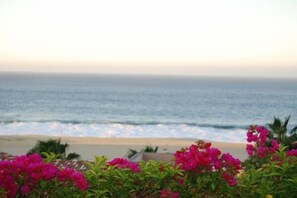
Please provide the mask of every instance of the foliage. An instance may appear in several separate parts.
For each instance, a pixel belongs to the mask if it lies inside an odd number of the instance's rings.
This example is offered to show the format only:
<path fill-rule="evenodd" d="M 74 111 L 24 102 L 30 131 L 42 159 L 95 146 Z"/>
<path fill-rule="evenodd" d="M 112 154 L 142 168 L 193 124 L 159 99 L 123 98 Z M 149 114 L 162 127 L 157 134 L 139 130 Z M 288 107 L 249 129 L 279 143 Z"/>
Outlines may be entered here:
<path fill-rule="evenodd" d="M 281 144 L 285 150 L 290 150 L 294 149 L 296 145 L 293 143 L 297 143 L 297 126 L 293 128 L 289 133 L 287 130 L 287 126 L 291 117 L 287 117 L 283 123 L 279 118 L 275 118 L 272 124 L 268 124 L 269 130 L 263 126 L 250 126 L 247 133 L 247 141 L 248 143 L 246 148 L 249 156 L 249 159 L 245 161 L 245 167 L 247 168 L 254 167 L 259 168 L 270 160 L 271 154 L 275 153 L 279 148 Z"/>
<path fill-rule="evenodd" d="M 250 127 L 247 133 L 247 140 L 249 143 L 246 147 L 249 159 L 244 162 L 245 170 L 243 173 L 238 176 L 238 184 L 236 187 L 237 196 L 240 197 L 292 197 L 297 197 L 297 190 L 296 186 L 297 182 L 297 150 L 295 149 L 288 150 L 288 147 L 278 143 L 280 142 L 285 143 L 287 139 L 286 128 L 289 119 L 287 119 L 283 125 L 279 120 L 275 121 L 274 127 L 275 127 L 273 132 L 269 131 L 263 126 L 250 126 Z"/>
<path fill-rule="evenodd" d="M 279 118 L 274 118 L 274 119 L 273 123 L 269 123 L 268 126 L 269 130 L 270 128 L 270 133 L 268 138 L 271 140 L 273 139 L 277 139 L 280 144 L 287 147 L 288 151 L 289 150 L 296 148 L 297 148 L 297 145 L 294 145 L 295 142 L 296 144 L 297 138 L 297 126 L 296 126 L 292 129 L 288 131 L 288 125 L 290 118 L 290 116 L 286 118 L 285 119 L 283 123 Z"/>
<path fill-rule="evenodd" d="M 236 188 L 237 190 L 238 196 L 243 198 L 248 197 L 264 197 L 270 195 L 273 197 L 280 197 L 292 198 L 297 197 L 297 150 L 286 152 L 286 148 L 282 147 L 281 149 L 273 154 L 269 154 L 271 159 L 269 160 L 259 168 L 255 167 L 251 168 L 247 171 L 242 173 L 238 178 L 238 184 Z"/>
<path fill-rule="evenodd" d="M 157 145 L 154 149 L 150 144 L 148 145 L 147 145 L 140 151 L 155 153 L 158 151 L 158 147 Z M 126 155 L 128 159 L 129 158 L 133 157 L 137 152 L 138 154 L 138 151 L 133 149 L 129 149 Z"/>
<path fill-rule="evenodd" d="M 56 154 L 52 152 L 48 153 L 46 152 L 42 152 L 43 160 L 44 162 L 49 163 L 54 162 L 57 158 L 58 160 L 59 155 Z"/>
<path fill-rule="evenodd" d="M 211 148 L 211 143 L 206 143 L 203 141 L 199 141 L 194 144 L 189 147 L 190 148 L 185 148 L 175 153 L 175 164 L 179 166 L 184 172 L 185 176 L 183 188 L 180 194 L 186 197 L 232 197 L 232 187 L 236 185 L 236 181 L 235 176 L 241 170 L 240 160 L 235 158 L 231 155 L 227 153 L 223 155 L 220 150 L 216 148 Z"/>
<path fill-rule="evenodd" d="M 186 148 L 180 151 L 177 151 L 175 155 L 176 159 L 175 164 L 165 163 L 154 161 L 142 162 L 138 163 L 130 162 L 126 159 L 118 158 L 109 161 L 104 157 L 96 157 L 93 163 L 88 163 L 89 169 L 84 173 L 89 182 L 88 196 L 93 197 L 183 197 L 232 197 L 232 187 L 236 185 L 235 176 L 240 170 L 240 161 L 234 158 L 229 154 L 222 154 L 217 148 L 210 148 L 211 144 L 200 141 L 196 145 L 192 145 L 189 149 Z"/>
<path fill-rule="evenodd" d="M 20 156 L 16 157 L 13 161 L 0 161 L 0 187 L 1 197 L 66 197 L 71 194 L 75 197 L 82 197 L 84 191 L 87 189 L 88 185 L 87 181 L 84 176 L 80 173 L 72 169 L 64 169 L 60 170 L 56 168 L 53 164 L 43 162 L 41 157 L 37 154 L 25 156 Z"/>
<path fill-rule="evenodd" d="M 40 156 L 44 158 L 48 157 L 43 153 L 53 153 L 57 155 L 56 158 L 59 159 L 65 159 L 69 160 L 74 159 L 79 159 L 80 157 L 80 155 L 75 153 L 70 153 L 67 155 L 66 156 L 66 152 L 69 147 L 68 143 L 62 144 L 60 139 L 56 140 L 52 139 L 50 139 L 46 141 L 38 141 L 36 145 L 31 149 L 29 150 L 27 154 L 31 154 L 36 153 L 40 155 Z"/>
<path fill-rule="evenodd" d="M 130 162 L 125 159 L 118 158 L 108 162 L 105 157 L 96 157 L 94 162 L 88 165 L 90 169 L 84 173 L 85 174 L 89 182 L 88 196 L 93 197 L 158 197 L 163 189 L 177 189 L 179 182 L 174 179 L 182 175 L 180 170 L 167 163 L 162 163 L 154 161 L 142 162 L 138 164 Z"/>
<path fill-rule="evenodd" d="M 158 147 L 157 145 L 154 149 L 151 145 L 147 145 L 143 150 L 145 152 L 150 152 L 155 153 L 158 151 Z"/>
<path fill-rule="evenodd" d="M 128 157 L 126 158 L 130 158 L 133 157 L 136 153 L 137 155 L 138 151 L 133 149 L 129 149 L 126 155 Z"/>

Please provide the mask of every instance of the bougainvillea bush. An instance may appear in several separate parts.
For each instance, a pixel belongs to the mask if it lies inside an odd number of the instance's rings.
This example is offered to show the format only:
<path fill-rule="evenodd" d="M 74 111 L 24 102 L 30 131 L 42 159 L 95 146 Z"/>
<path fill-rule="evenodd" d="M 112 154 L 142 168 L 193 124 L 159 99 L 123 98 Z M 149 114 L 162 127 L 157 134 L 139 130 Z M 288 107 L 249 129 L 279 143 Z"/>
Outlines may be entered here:
<path fill-rule="evenodd" d="M 228 153 L 222 153 L 219 149 L 211 147 L 211 143 L 200 141 L 176 152 L 171 163 L 152 161 L 135 163 L 123 158 L 118 158 L 108 161 L 106 157 L 95 157 L 94 162 L 87 163 L 88 169 L 81 173 L 69 168 L 59 169 L 49 162 L 56 157 L 49 154 L 47 159 L 43 159 L 37 154 L 16 157 L 13 161 L 0 161 L 0 198 L 25 197 L 108 197 L 130 197 L 134 198 L 143 197 L 178 198 L 187 197 L 207 198 L 226 197 L 239 197 L 243 198 L 250 197 L 281 197 L 292 198 L 297 197 L 297 149 L 289 150 L 281 144 L 277 137 L 271 138 L 271 132 L 262 126 L 251 126 L 247 133 L 247 147 L 248 159 L 243 163 Z"/>
<path fill-rule="evenodd" d="M 96 157 L 94 162 L 88 164 L 89 168 L 84 174 L 80 173 L 68 168 L 62 169 L 56 168 L 53 164 L 43 162 L 41 157 L 37 154 L 16 157 L 13 161 L 4 161 L 0 162 L 0 187 L 1 197 L 66 197 L 70 195 L 73 197 L 164 197 L 224 197 L 232 195 L 231 189 L 236 183 L 235 176 L 238 172 L 240 168 L 240 162 L 229 154 L 222 154 L 217 148 L 211 148 L 211 144 L 200 141 L 196 144 L 176 152 L 174 163 L 165 163 L 153 161 L 134 163 L 122 158 L 116 158 L 110 161 L 103 157 Z"/>
<path fill-rule="evenodd" d="M 250 126 L 250 127 L 247 133 L 247 141 L 249 142 L 246 147 L 249 158 L 244 164 L 247 170 L 238 176 L 237 195 L 240 197 L 283 197 L 290 198 L 297 197 L 297 150 L 289 150 L 278 143 L 278 139 L 269 139 L 270 132 L 263 126 Z"/>
<path fill-rule="evenodd" d="M 70 194 L 74 197 L 81 197 L 84 195 L 84 191 L 87 189 L 88 185 L 87 181 L 82 173 L 77 172 L 72 169 L 64 169 L 58 170 L 53 164 L 49 163 L 44 163 L 41 158 L 37 153 L 32 155 L 16 157 L 13 161 L 0 161 L 0 197 L 6 197 L 10 198 L 15 197 L 66 197 Z"/>
<path fill-rule="evenodd" d="M 241 169 L 241 163 L 239 159 L 235 159 L 232 155 L 228 154 L 229 153 L 222 154 L 220 150 L 216 148 L 212 148 L 210 143 L 206 143 L 203 141 L 198 141 L 197 144 L 194 144 L 175 153 L 175 163 L 179 168 L 183 170 L 184 176 L 184 183 L 181 194 L 184 197 L 232 197 L 233 192 L 232 189 L 237 183 L 236 176 Z"/>
<path fill-rule="evenodd" d="M 88 195 L 96 197 L 173 197 L 229 197 L 233 194 L 232 189 L 236 184 L 236 175 L 241 168 L 239 160 L 234 158 L 229 154 L 222 154 L 221 151 L 215 148 L 211 148 L 211 144 L 200 141 L 189 147 L 175 153 L 175 158 L 172 163 L 163 163 L 154 161 L 142 162 L 138 163 L 130 162 L 126 159 L 118 158 L 107 162 L 105 157 L 97 157 L 94 163 L 89 164 L 89 170 L 84 173 L 88 179 L 89 183 Z"/>
<path fill-rule="evenodd" d="M 274 154 L 279 148 L 279 144 L 277 139 L 274 139 L 270 140 L 269 137 L 270 132 L 263 126 L 253 126 L 253 125 L 249 127 L 247 134 L 247 141 L 248 143 L 246 147 L 247 153 L 249 157 L 250 158 L 246 162 L 246 165 L 248 169 L 250 165 L 251 167 L 252 168 L 259 168 L 264 164 L 270 160 L 271 154 Z"/>
<path fill-rule="evenodd" d="M 96 157 L 94 163 L 89 163 L 89 169 L 85 173 L 86 177 L 88 178 L 89 184 L 88 194 L 93 197 L 158 197 L 162 195 L 163 198 L 166 193 L 169 195 L 179 188 L 178 178 L 182 175 L 180 170 L 168 163 L 163 163 L 155 161 L 142 162 L 138 163 L 130 162 L 125 159 L 119 158 L 109 161 L 104 157 Z"/>
<path fill-rule="evenodd" d="M 296 155 L 292 156 L 284 149 L 280 147 L 280 150 L 271 155 L 271 160 L 269 160 L 259 168 L 251 168 L 247 171 L 242 173 L 239 177 L 238 181 L 237 190 L 239 197 L 264 197 L 270 195 L 270 197 L 276 197 L 297 198 L 297 159 Z"/>

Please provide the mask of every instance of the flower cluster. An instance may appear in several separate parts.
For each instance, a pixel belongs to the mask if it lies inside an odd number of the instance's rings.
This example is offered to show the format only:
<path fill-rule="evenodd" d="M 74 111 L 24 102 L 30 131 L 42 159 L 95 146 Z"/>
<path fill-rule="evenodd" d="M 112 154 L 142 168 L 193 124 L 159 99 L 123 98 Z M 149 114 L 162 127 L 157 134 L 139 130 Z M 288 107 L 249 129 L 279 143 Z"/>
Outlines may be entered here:
<path fill-rule="evenodd" d="M 69 168 L 65 168 L 57 173 L 57 177 L 59 181 L 65 182 L 69 181 L 74 184 L 75 184 L 76 187 L 82 191 L 87 189 L 88 185 L 88 183 L 84 176 L 80 173 L 76 171 L 73 169 Z"/>
<path fill-rule="evenodd" d="M 46 164 L 42 162 L 42 158 L 36 154 L 29 156 L 21 156 L 17 157 L 12 161 L 4 161 L 0 162 L 0 186 L 7 191 L 9 197 L 14 197 L 17 193 L 18 189 L 22 190 L 21 191 L 22 195 L 26 195 L 41 179 L 46 181 L 50 179 L 54 176 L 57 171 L 56 167 L 51 164 Z"/>
<path fill-rule="evenodd" d="M 178 198 L 179 197 L 179 193 L 177 192 L 172 192 L 171 190 L 163 189 L 160 194 L 160 198 Z"/>
<path fill-rule="evenodd" d="M 183 149 L 175 153 L 175 164 L 179 166 L 182 169 L 190 172 L 197 175 L 203 173 L 217 172 L 223 180 L 224 179 L 231 186 L 236 185 L 235 177 L 241 168 L 240 161 L 239 159 L 235 159 L 232 155 L 228 154 L 221 154 L 220 150 L 216 148 L 211 148 L 211 143 L 206 143 L 203 141 L 198 141 L 196 145 L 192 145 L 188 148 Z"/>
<path fill-rule="evenodd" d="M 222 173 L 222 178 L 226 181 L 227 181 L 230 186 L 235 186 L 236 184 L 235 175 L 239 173 L 241 169 L 241 163 L 239 159 L 234 158 L 231 154 L 227 153 L 221 156 L 220 164 L 221 164 L 220 168 Z M 223 170 L 222 168 L 223 166 Z"/>
<path fill-rule="evenodd" d="M 121 169 L 129 169 L 134 172 L 136 173 L 140 172 L 140 169 L 138 164 L 136 163 L 130 162 L 126 159 L 122 158 L 114 158 L 113 160 L 107 163 L 110 166 L 114 166 Z"/>
<path fill-rule="evenodd" d="M 275 153 L 279 148 L 279 145 L 277 140 L 273 139 L 270 143 L 270 146 L 267 139 L 269 132 L 265 127 L 261 126 L 250 126 L 247 133 L 247 142 L 251 143 L 254 142 L 254 144 L 247 144 L 246 149 L 249 156 L 256 156 L 260 158 L 263 158 L 268 155 L 271 154 Z"/>
<path fill-rule="evenodd" d="M 287 151 L 286 155 L 289 156 L 293 156 L 297 157 L 297 149 L 292 149 L 294 150 Z"/>
<path fill-rule="evenodd" d="M 59 174 L 63 173 L 64 170 L 58 170 L 53 164 L 47 163 L 49 164 L 43 162 L 41 157 L 37 154 L 32 154 L 34 155 L 22 156 L 17 157 L 12 161 L 0 161 L 0 189 L 2 188 L 6 192 L 8 197 L 15 197 L 19 192 L 23 197 L 29 193 L 38 185 L 40 181 L 48 181 L 54 179 L 56 179 Z M 68 178 L 76 183 L 78 188 L 82 190 L 86 189 L 88 185 L 84 177 L 81 173 L 74 173 L 76 174 L 75 178 L 68 174 L 67 178 Z M 61 182 L 64 180 L 57 179 Z M 84 181 L 81 183 L 79 182 Z"/>

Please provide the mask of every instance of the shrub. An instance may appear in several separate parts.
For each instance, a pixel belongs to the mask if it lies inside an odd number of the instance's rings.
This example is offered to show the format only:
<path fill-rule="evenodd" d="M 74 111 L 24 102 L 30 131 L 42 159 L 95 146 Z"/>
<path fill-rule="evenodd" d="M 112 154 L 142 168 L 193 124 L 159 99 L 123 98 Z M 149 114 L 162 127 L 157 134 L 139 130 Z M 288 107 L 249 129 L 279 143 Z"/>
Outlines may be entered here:
<path fill-rule="evenodd" d="M 289 117 L 285 118 L 284 122 L 282 121 L 278 118 L 274 118 L 274 121 L 271 123 L 267 124 L 270 131 L 268 138 L 271 140 L 273 139 L 277 139 L 279 143 L 286 147 L 287 147 L 288 150 L 295 149 L 297 148 L 296 142 L 297 140 L 297 126 L 294 127 L 290 130 L 288 130 L 288 124 L 290 119 L 290 115 Z"/>
<path fill-rule="evenodd" d="M 236 188 L 237 196 L 240 197 L 285 197 L 290 198 L 297 197 L 297 150 L 288 150 L 288 148 L 278 144 L 279 140 L 281 143 L 284 139 L 280 140 L 277 137 L 272 139 L 271 133 L 264 126 L 250 126 L 250 127 L 247 133 L 247 140 L 250 144 L 247 144 L 247 151 L 249 158 L 244 164 L 246 171 L 238 176 L 238 184 Z"/>
<path fill-rule="evenodd" d="M 250 126 L 247 133 L 247 141 L 248 143 L 246 147 L 247 155 L 248 153 L 249 158 L 245 163 L 246 168 L 255 168 L 253 167 L 259 168 L 268 161 L 270 160 L 270 155 L 276 152 L 279 148 L 278 140 L 276 139 L 268 140 L 269 132 L 264 126 Z"/>
<path fill-rule="evenodd" d="M 157 145 L 154 149 L 151 145 L 147 145 L 143 150 L 145 152 L 150 152 L 155 153 L 158 151 L 158 147 Z"/>
<path fill-rule="evenodd" d="M 147 145 L 140 151 L 155 153 L 157 153 L 159 147 L 157 145 L 154 149 L 150 144 L 148 145 Z M 129 158 L 133 157 L 136 153 L 137 155 L 138 151 L 133 149 L 129 149 L 126 155 L 128 159 Z"/>
<path fill-rule="evenodd" d="M 297 150 L 287 152 L 285 146 L 278 151 L 273 154 L 269 154 L 270 156 L 270 160 L 268 160 L 259 168 L 255 167 L 251 168 L 247 171 L 242 173 L 238 178 L 238 184 L 236 188 L 237 190 L 238 196 L 243 198 L 248 197 L 264 197 L 271 194 L 271 197 L 280 197 L 292 198 L 297 197 L 297 156 Z"/>
<path fill-rule="evenodd" d="M 89 184 L 88 195 L 95 197 L 158 197 L 163 189 L 176 190 L 179 185 L 177 180 L 175 179 L 182 175 L 181 171 L 170 164 L 153 161 L 134 163 L 122 158 L 117 158 L 108 162 L 105 157 L 96 157 L 93 163 L 88 163 L 89 170 L 85 172 L 85 176 L 88 178 Z"/>
<path fill-rule="evenodd" d="M 174 164 L 152 161 L 136 163 L 127 161 L 127 159 L 119 158 L 114 159 L 108 162 L 105 157 L 96 157 L 94 163 L 88 163 L 89 169 L 84 174 L 88 178 L 89 184 L 88 195 L 95 197 L 185 197 L 232 197 L 232 187 L 237 184 L 235 177 L 241 168 L 239 160 L 234 158 L 229 154 L 222 154 L 217 148 L 211 148 L 211 144 L 200 141 L 198 143 L 175 153 L 175 159 Z"/>
<path fill-rule="evenodd" d="M 85 178 L 82 174 L 71 169 L 65 169 L 59 170 L 52 164 L 43 162 L 41 157 L 37 154 L 25 156 L 20 156 L 16 157 L 13 161 L 0 161 L 0 191 L 2 197 L 14 197 L 18 196 L 25 197 L 64 197 L 71 194 L 75 197 L 81 196 L 88 186 L 87 180 Z"/>
<path fill-rule="evenodd" d="M 43 154 L 46 153 L 52 153 L 56 154 L 58 159 L 65 159 L 69 160 L 74 159 L 79 159 L 80 157 L 80 155 L 76 153 L 70 153 L 67 155 L 66 155 L 67 150 L 69 147 L 68 143 L 62 144 L 60 139 L 58 140 L 50 139 L 46 141 L 38 141 L 36 145 L 31 149 L 29 150 L 27 154 L 31 154 L 36 153 L 40 155 L 40 156 L 44 158 L 47 157 Z"/>
<path fill-rule="evenodd" d="M 182 196 L 189 197 L 232 197 L 232 187 L 236 185 L 236 180 L 235 176 L 238 174 L 241 169 L 240 160 L 235 158 L 229 154 L 222 154 L 220 150 L 216 148 L 211 148 L 211 143 L 206 143 L 203 141 L 198 141 L 196 145 L 192 144 L 189 148 L 185 148 L 175 153 L 175 163 L 180 169 L 184 171 L 184 184 L 182 185 L 183 189 L 180 193 Z"/>

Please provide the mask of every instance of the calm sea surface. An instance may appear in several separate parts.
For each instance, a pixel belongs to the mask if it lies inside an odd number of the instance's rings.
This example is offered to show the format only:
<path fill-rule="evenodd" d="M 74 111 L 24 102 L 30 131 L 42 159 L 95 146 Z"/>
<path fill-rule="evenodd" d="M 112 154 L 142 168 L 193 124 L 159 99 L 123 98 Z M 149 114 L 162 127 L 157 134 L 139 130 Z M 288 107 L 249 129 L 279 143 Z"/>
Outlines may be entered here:
<path fill-rule="evenodd" d="M 186 77 L 136 76 L 112 75 L 56 75 L 34 74 L 0 74 L 0 135 L 12 135 L 33 134 L 101 137 L 170 137 L 197 138 L 229 142 L 244 142 L 247 125 L 254 124 L 264 125 L 272 121 L 274 116 L 284 118 L 291 115 L 291 125 L 297 125 L 297 80 L 266 79 Z"/>

